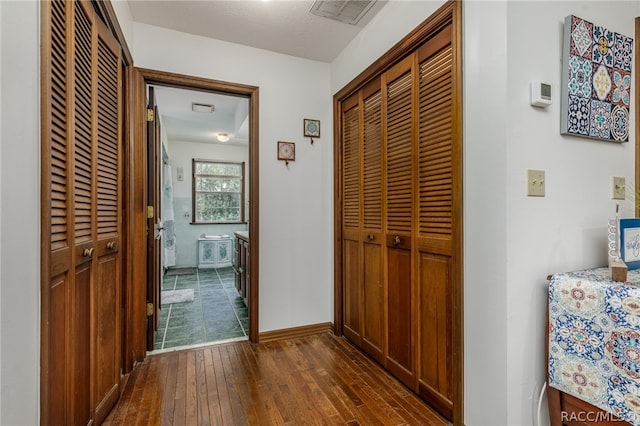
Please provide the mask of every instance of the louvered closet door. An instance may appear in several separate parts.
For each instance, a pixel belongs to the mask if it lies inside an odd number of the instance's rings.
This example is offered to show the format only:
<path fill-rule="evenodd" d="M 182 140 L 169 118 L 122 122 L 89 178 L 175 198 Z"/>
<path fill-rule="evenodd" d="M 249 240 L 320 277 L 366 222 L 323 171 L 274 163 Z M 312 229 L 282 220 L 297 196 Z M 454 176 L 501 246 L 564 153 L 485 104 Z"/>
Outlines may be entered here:
<path fill-rule="evenodd" d="M 362 264 L 360 251 L 361 205 L 361 187 L 360 178 L 361 156 L 360 139 L 361 129 L 360 108 L 357 94 L 343 102 L 342 127 L 342 156 L 343 160 L 342 179 L 343 206 L 342 217 L 343 271 L 344 293 L 344 334 L 356 344 L 361 345 L 362 339 L 362 306 L 361 270 Z"/>
<path fill-rule="evenodd" d="M 96 254 L 97 258 L 94 303 L 94 314 L 95 326 L 94 391 L 95 419 L 99 423 L 104 419 L 119 397 L 121 335 L 119 335 L 121 287 L 120 217 L 121 205 L 121 101 L 121 67 L 120 46 L 102 22 L 98 21 L 97 55 L 97 155 L 96 200 L 97 204 L 96 219 Z"/>
<path fill-rule="evenodd" d="M 82 3 L 74 2 L 73 29 L 73 98 L 73 122 L 70 128 L 73 144 L 73 174 L 72 189 L 73 213 L 69 218 L 73 228 L 75 278 L 71 287 L 70 320 L 70 369 L 67 373 L 72 381 L 71 424 L 80 425 L 88 424 L 92 418 L 91 395 L 91 315 L 91 289 L 94 264 L 93 259 L 95 248 L 93 221 L 95 210 L 93 192 L 94 172 L 94 120 L 92 60 L 93 52 L 93 16 Z"/>
<path fill-rule="evenodd" d="M 119 49 L 104 27 L 99 30 L 100 23 L 89 3 L 54 1 L 43 3 L 44 30 L 43 85 L 42 224 L 51 231 L 43 233 L 43 246 L 51 249 L 43 252 L 42 334 L 41 415 L 44 424 L 84 425 L 100 421 L 117 398 L 120 366 L 119 296 L 120 292 L 120 260 L 116 244 L 112 249 L 105 248 L 110 241 L 118 242 L 120 205 L 119 185 L 120 179 L 120 64 Z"/>
<path fill-rule="evenodd" d="M 454 352 L 454 333 L 461 332 L 454 322 L 454 297 L 459 297 L 461 289 L 461 195 L 462 173 L 461 165 L 460 108 L 455 99 L 460 97 L 460 89 L 454 82 L 460 78 L 455 50 L 452 45 L 453 16 L 440 11 L 430 18 L 428 29 L 420 29 L 422 43 L 393 65 L 379 66 L 379 74 L 364 82 L 357 79 L 344 89 L 344 98 L 339 99 L 341 122 L 340 146 L 342 150 L 340 167 L 342 223 L 343 329 L 346 336 L 450 421 L 454 420 L 453 401 L 462 396 L 454 381 L 456 365 L 461 365 L 460 352 Z M 445 7 L 458 9 L 459 3 L 449 2 Z"/>
<path fill-rule="evenodd" d="M 420 99 L 419 106 L 419 167 L 419 222 L 417 238 L 419 257 L 419 324 L 420 328 L 419 351 L 419 393 L 448 418 L 452 418 L 453 399 L 452 334 L 453 187 L 454 181 L 453 142 L 452 109 L 452 64 L 451 27 L 449 26 L 418 50 Z"/>
<path fill-rule="evenodd" d="M 386 218 L 385 241 L 387 249 L 387 301 L 388 317 L 387 324 L 388 344 L 387 367 L 402 381 L 409 386 L 414 386 L 414 377 L 412 337 L 414 324 L 412 318 L 412 237 L 414 176 L 413 163 L 413 87 L 412 75 L 413 57 L 408 57 L 382 76 L 386 104 L 385 124 L 386 148 Z"/>
<path fill-rule="evenodd" d="M 42 308 L 47 317 L 43 318 L 41 330 L 43 343 L 42 358 L 42 399 L 41 415 L 43 419 L 50 419 L 51 424 L 68 424 L 67 417 L 71 384 L 67 377 L 68 330 L 69 291 L 74 282 L 72 267 L 73 222 L 68 220 L 72 215 L 73 207 L 71 198 L 70 181 L 73 170 L 71 163 L 73 144 L 68 141 L 69 126 L 68 115 L 72 113 L 72 104 L 69 100 L 68 70 L 70 41 L 72 37 L 66 29 L 70 26 L 72 5 L 60 0 L 53 0 L 44 5 L 47 32 L 44 39 L 49 52 L 49 62 L 43 65 L 43 105 L 50 105 L 43 119 L 43 175 L 42 182 L 43 200 L 51 200 L 42 215 L 43 234 L 49 237 L 45 242 L 47 248 L 43 253 L 43 260 L 48 260 L 48 276 L 42 287 Z"/>
<path fill-rule="evenodd" d="M 383 171 L 382 164 L 382 104 L 381 83 L 379 77 L 366 86 L 362 91 L 362 120 L 363 124 L 362 139 L 362 210 L 363 214 L 362 223 L 363 228 L 360 237 L 362 244 L 363 269 L 362 273 L 363 303 L 363 333 L 362 348 L 375 359 L 380 362 L 384 362 L 385 331 L 384 298 L 386 289 L 384 284 L 384 234 L 382 230 Z"/>

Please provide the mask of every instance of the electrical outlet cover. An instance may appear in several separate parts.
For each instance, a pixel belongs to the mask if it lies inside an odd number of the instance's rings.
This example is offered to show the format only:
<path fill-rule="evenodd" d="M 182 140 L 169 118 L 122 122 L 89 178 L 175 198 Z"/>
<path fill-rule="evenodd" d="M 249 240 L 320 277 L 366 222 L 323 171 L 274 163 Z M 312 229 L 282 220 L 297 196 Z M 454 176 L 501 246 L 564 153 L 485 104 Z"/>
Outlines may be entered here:
<path fill-rule="evenodd" d="M 626 190 L 625 177 L 613 177 L 613 182 L 612 199 L 623 200 L 626 198 Z"/>
<path fill-rule="evenodd" d="M 536 170 L 528 169 L 527 172 L 527 195 L 530 196 L 545 197 L 545 170 Z"/>

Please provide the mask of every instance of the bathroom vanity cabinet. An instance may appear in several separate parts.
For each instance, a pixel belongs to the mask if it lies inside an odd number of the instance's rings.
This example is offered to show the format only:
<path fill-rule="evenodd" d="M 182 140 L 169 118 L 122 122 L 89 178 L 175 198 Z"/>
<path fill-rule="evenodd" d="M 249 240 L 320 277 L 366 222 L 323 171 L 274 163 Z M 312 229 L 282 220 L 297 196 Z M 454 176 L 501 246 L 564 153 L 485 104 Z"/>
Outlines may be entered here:
<path fill-rule="evenodd" d="M 214 238 L 200 238 L 198 241 L 198 268 L 202 269 L 213 268 L 220 268 L 232 266 L 232 239 L 226 235 L 221 237 Z"/>
<path fill-rule="evenodd" d="M 248 306 L 249 287 L 249 238 L 248 231 L 237 231 L 235 234 L 235 257 L 234 261 L 235 279 L 235 287 L 247 306 Z"/>

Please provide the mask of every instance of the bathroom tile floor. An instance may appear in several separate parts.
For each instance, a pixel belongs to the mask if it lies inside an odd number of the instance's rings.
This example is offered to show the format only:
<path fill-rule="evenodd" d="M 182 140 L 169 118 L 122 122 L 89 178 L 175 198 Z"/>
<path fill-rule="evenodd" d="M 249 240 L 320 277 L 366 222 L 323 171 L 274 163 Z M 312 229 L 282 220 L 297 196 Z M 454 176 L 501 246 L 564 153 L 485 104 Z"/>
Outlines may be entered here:
<path fill-rule="evenodd" d="M 224 340 L 244 338 L 248 335 L 248 310 L 235 288 L 233 268 L 209 269 L 196 269 L 195 274 L 189 275 L 163 276 L 162 285 L 162 290 L 194 289 L 194 301 L 161 305 L 161 312 L 158 329 L 155 335 L 154 350 L 161 350 L 183 346 L 187 346 Z"/>

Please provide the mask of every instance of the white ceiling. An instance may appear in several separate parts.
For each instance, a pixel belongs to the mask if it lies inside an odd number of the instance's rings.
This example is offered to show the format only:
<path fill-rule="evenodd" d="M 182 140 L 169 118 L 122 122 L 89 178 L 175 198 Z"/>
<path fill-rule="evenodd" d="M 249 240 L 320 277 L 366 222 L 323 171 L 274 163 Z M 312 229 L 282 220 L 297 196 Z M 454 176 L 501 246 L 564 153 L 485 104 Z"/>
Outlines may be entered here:
<path fill-rule="evenodd" d="M 215 0 L 211 1 L 171 0 L 128 0 L 134 21 L 216 39 L 328 63 L 332 61 L 382 7 L 386 4 L 387 0 L 378 0 L 356 26 L 321 17 L 309 13 L 314 0 Z"/>
<path fill-rule="evenodd" d="M 134 21 L 225 41 L 323 62 L 331 62 L 385 4 L 388 0 L 378 0 L 355 26 L 308 13 L 315 0 L 215 0 L 211 1 L 197 0 L 128 0 Z M 163 126 L 170 141 L 186 141 L 218 144 L 214 136 L 221 131 L 232 136 L 227 144 L 248 145 L 248 100 L 238 97 L 164 87 L 156 87 L 156 95 Z M 216 105 L 213 114 L 194 113 L 191 109 L 192 102 Z"/>
<path fill-rule="evenodd" d="M 159 86 L 155 86 L 154 91 L 163 128 L 166 132 L 169 141 L 181 141 L 213 144 L 222 143 L 217 141 L 216 136 L 220 133 L 227 133 L 230 137 L 229 141 L 223 143 L 229 145 L 248 145 L 248 98 L 210 93 L 206 92 Z M 192 103 L 213 105 L 215 110 L 211 113 L 192 112 Z"/>

